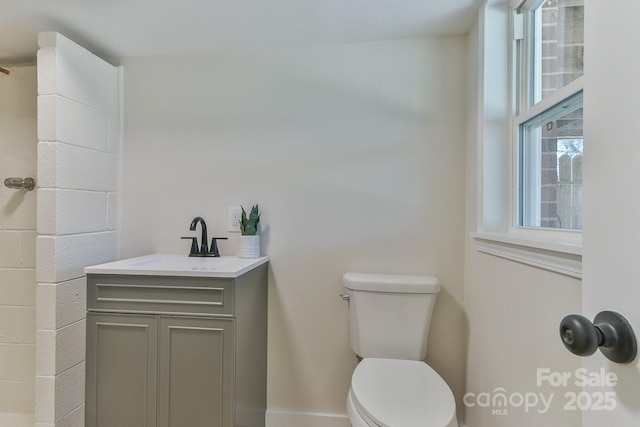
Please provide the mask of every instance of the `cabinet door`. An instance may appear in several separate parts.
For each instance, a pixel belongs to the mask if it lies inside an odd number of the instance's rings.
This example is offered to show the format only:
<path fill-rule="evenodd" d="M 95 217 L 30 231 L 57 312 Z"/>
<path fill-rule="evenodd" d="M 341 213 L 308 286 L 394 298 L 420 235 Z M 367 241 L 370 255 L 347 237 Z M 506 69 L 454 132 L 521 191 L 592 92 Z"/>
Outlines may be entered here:
<path fill-rule="evenodd" d="M 233 335 L 234 320 L 230 319 L 194 318 L 161 316 L 160 322 L 159 368 L 158 389 L 158 427 L 233 427 L 234 368 Z"/>
<path fill-rule="evenodd" d="M 89 313 L 87 317 L 86 420 L 86 427 L 156 427 L 157 332 L 157 316 L 121 314 L 101 314 Z"/>

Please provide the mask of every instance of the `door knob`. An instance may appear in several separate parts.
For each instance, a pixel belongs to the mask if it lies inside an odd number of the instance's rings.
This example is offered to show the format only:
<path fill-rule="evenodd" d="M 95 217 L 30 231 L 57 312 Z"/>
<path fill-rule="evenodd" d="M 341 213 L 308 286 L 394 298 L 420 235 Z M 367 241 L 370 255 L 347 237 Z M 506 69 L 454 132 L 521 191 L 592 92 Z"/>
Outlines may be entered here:
<path fill-rule="evenodd" d="M 565 347 L 574 354 L 581 356 L 590 356 L 598 349 L 610 360 L 617 363 L 631 363 L 637 355 L 637 344 L 635 336 L 629 322 L 620 314 L 610 311 L 603 311 L 596 315 L 593 323 L 583 316 L 574 314 L 566 316 L 560 323 L 560 337 Z"/>

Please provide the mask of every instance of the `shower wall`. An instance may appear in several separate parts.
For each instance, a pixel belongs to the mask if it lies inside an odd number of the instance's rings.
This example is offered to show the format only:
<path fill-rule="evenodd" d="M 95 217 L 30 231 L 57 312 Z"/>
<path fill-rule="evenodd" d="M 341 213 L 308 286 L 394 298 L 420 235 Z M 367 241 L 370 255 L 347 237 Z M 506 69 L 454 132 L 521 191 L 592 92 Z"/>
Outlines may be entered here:
<path fill-rule="evenodd" d="M 34 426 L 35 338 L 35 299 L 36 283 L 35 260 L 36 224 L 36 191 L 16 190 L 9 189 L 2 185 L 0 189 L 0 427 Z M 22 177 L 36 177 L 37 119 L 37 75 L 35 66 L 9 68 L 11 75 L 0 74 L 0 179 L 11 176 Z"/>
<path fill-rule="evenodd" d="M 117 258 L 118 190 L 118 176 L 120 144 L 120 126 L 119 99 L 121 71 L 58 33 L 42 32 L 38 39 L 38 192 L 36 254 L 37 262 L 37 292 L 35 411 L 35 425 L 39 427 L 84 426 L 85 336 L 86 294 L 84 267 L 113 260 Z"/>

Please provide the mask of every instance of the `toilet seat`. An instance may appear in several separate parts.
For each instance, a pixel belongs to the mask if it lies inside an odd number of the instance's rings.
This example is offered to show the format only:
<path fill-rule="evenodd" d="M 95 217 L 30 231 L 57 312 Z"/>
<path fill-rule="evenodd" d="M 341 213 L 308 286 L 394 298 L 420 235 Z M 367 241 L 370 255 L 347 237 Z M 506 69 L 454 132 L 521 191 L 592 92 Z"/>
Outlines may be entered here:
<path fill-rule="evenodd" d="M 447 384 L 433 369 L 424 362 L 418 361 L 391 359 L 365 358 L 358 365 L 353 374 L 350 395 L 354 408 L 358 412 L 365 424 L 383 427 L 442 427 L 457 426 L 454 396 Z"/>

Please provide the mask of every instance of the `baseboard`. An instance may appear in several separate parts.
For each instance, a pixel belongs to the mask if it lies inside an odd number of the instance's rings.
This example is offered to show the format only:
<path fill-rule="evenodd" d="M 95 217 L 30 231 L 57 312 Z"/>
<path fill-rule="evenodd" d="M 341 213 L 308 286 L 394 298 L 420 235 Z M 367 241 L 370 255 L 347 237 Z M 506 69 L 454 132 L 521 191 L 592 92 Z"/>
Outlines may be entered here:
<path fill-rule="evenodd" d="M 267 409 L 266 414 L 266 427 L 351 427 L 351 425 L 346 414 L 321 413 L 301 412 L 297 412 L 274 410 Z"/>

